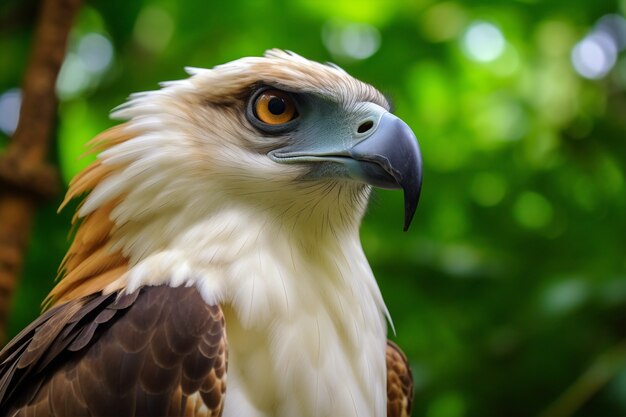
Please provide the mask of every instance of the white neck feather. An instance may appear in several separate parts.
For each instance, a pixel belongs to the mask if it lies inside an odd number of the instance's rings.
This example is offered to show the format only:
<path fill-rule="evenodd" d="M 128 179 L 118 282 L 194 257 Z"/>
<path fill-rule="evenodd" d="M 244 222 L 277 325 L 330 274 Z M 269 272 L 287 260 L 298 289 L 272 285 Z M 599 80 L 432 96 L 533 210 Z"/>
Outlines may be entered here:
<path fill-rule="evenodd" d="M 171 200 L 153 212 L 145 209 L 155 202 L 128 198 L 121 201 L 112 215 L 120 226 L 114 229 L 113 244 L 129 258 L 131 267 L 125 276 L 108 287 L 108 291 L 123 288 L 131 292 L 144 285 L 196 285 L 207 304 L 222 304 L 226 316 L 229 345 L 229 373 L 225 417 L 242 416 L 384 416 L 386 392 L 385 349 L 386 341 L 385 306 L 360 244 L 356 220 L 338 224 L 313 218 L 308 224 L 303 219 L 316 216 L 304 207 L 294 207 L 291 215 L 252 205 L 229 205 L 224 195 L 195 191 L 192 186 L 183 198 Z M 336 213 L 326 212 L 325 217 L 336 218 Z M 332 204 L 322 198 L 318 205 Z M 146 214 L 131 213 L 142 208 Z M 168 193 L 166 185 L 160 192 Z"/>
<path fill-rule="evenodd" d="M 384 357 L 386 341 L 385 306 L 373 275 L 362 250 L 356 229 L 346 228 L 337 233 L 314 228 L 307 234 L 275 219 L 260 216 L 257 210 L 241 208 L 224 208 L 201 220 L 196 220 L 188 207 L 176 216 L 182 224 L 161 223 L 157 220 L 137 232 L 137 242 L 149 242 L 151 247 L 159 248 L 146 257 L 139 243 L 130 244 L 135 264 L 124 279 L 127 290 L 132 291 L 143 285 L 196 285 L 208 304 L 220 303 L 225 309 L 229 341 L 229 375 L 225 417 L 240 416 L 384 416 L 386 376 Z M 172 230 L 180 230 L 175 236 L 170 236 Z"/>

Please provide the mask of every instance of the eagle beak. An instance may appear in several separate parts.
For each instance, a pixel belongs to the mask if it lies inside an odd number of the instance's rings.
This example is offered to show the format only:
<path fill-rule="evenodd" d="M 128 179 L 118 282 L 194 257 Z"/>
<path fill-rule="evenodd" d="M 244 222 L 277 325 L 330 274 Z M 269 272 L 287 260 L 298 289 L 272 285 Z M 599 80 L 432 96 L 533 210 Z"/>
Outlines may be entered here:
<path fill-rule="evenodd" d="M 349 157 L 358 162 L 357 166 L 350 163 L 349 171 L 352 175 L 371 185 L 388 189 L 403 189 L 404 195 L 405 216 L 403 230 L 407 231 L 411 223 L 418 204 L 422 183 L 422 162 L 421 155 L 417 140 L 412 131 L 406 123 L 391 113 L 384 113 L 380 119 L 372 134 L 348 150 Z"/>
<path fill-rule="evenodd" d="M 388 189 L 403 189 L 405 210 L 404 231 L 408 230 L 418 204 L 422 181 L 422 161 L 417 139 L 407 124 L 381 107 L 368 102 L 359 116 L 345 118 L 335 115 L 334 123 L 314 124 L 317 128 L 331 126 L 328 130 L 315 131 L 303 128 L 299 134 L 298 140 L 292 144 L 269 152 L 269 156 L 276 162 L 285 164 L 302 163 L 315 163 L 316 168 L 306 178 L 333 177 L 348 177 L 378 187 Z"/>

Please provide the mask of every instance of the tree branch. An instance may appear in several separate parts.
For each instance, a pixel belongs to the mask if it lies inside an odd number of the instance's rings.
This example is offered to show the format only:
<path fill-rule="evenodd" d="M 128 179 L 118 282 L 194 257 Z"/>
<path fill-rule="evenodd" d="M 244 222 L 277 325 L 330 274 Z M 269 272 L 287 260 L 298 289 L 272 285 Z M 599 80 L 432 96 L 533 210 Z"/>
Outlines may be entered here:
<path fill-rule="evenodd" d="M 68 37 L 74 18 L 80 6 L 80 0 L 43 0 L 36 28 L 33 49 L 31 53 L 22 88 L 22 106 L 18 125 L 6 151 L 0 158 L 0 342 L 4 341 L 7 322 L 12 296 L 17 284 L 30 231 L 32 217 L 38 201 L 56 195 L 59 188 L 58 174 L 56 168 L 45 162 L 50 136 L 54 126 L 57 104 L 55 89 L 56 80 L 65 54 Z"/>

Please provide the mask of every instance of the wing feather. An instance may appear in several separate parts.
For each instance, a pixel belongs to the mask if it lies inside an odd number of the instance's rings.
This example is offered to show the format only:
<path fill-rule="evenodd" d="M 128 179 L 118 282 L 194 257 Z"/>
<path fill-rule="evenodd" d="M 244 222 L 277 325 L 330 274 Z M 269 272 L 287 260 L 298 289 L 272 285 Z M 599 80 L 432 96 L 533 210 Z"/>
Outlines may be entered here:
<path fill-rule="evenodd" d="M 413 390 L 413 380 L 408 361 L 405 355 L 395 343 L 388 341 L 386 352 L 387 374 L 387 417 L 409 417 L 411 414 Z"/>
<path fill-rule="evenodd" d="M 160 286 L 143 288 L 131 295 L 97 294 L 56 306 L 48 311 L 26 329 L 0 353 L 0 416 L 76 416 L 99 415 L 133 416 L 146 415 L 221 416 L 226 384 L 227 346 L 223 316 L 220 307 L 206 305 L 195 288 L 175 288 Z"/>

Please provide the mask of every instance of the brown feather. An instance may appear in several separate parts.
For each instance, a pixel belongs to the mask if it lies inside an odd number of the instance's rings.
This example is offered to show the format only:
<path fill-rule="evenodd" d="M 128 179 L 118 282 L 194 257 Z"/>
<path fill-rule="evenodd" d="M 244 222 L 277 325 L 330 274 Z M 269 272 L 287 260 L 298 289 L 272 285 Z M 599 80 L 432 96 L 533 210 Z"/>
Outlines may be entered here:
<path fill-rule="evenodd" d="M 411 415 L 413 391 L 413 380 L 412 375 L 407 358 L 401 350 L 395 343 L 388 341 L 386 352 L 387 376 L 387 417 L 408 417 Z"/>
<path fill-rule="evenodd" d="M 93 189 L 98 183 L 100 181 L 111 173 L 114 167 L 103 165 L 100 160 L 95 160 L 70 181 L 70 185 L 65 197 L 58 210 L 62 210 L 72 199 L 79 197 L 83 194 Z"/>
<path fill-rule="evenodd" d="M 90 152 L 98 152 L 126 141 L 136 136 L 137 134 L 137 129 L 132 133 L 128 131 L 129 123 L 124 123 L 110 128 L 96 136 L 87 143 Z"/>
<path fill-rule="evenodd" d="M 99 159 L 93 162 L 71 180 L 69 189 L 59 209 L 60 210 L 72 199 L 90 191 L 113 171 L 119 169 L 119 166 L 113 165 L 103 165 Z M 87 143 L 88 150 L 85 154 L 93 154 L 122 143 L 136 136 L 137 133 L 130 134 L 127 130 L 130 124 L 124 123 L 119 125 L 112 127 L 99 134 Z"/>
<path fill-rule="evenodd" d="M 111 218 L 111 213 L 119 203 L 120 198 L 103 205 L 80 220 L 77 213 L 73 220 L 77 227 L 73 242 L 61 264 L 59 275 L 61 279 L 44 301 L 45 308 L 73 299 L 84 297 L 101 291 L 127 271 L 128 267 L 128 260 L 118 251 L 111 251 L 108 243 L 115 225 Z M 71 182 L 66 196 L 59 209 L 60 211 L 72 199 L 77 198 L 89 192 L 113 172 L 122 168 L 118 165 L 103 164 L 100 160 L 96 160 L 76 176 Z M 128 124 L 126 123 L 111 128 L 98 135 L 88 143 L 91 152 L 97 152 L 128 140 L 137 135 L 127 132 Z"/>
<path fill-rule="evenodd" d="M 224 400 L 227 360 L 224 320 L 220 307 L 206 305 L 195 288 L 143 287 L 132 295 L 94 295 L 60 305 L 48 311 L 0 353 L 0 416 L 21 416 L 48 417 L 100 415 L 133 416 L 221 416 Z M 143 343 L 128 341 L 137 338 L 145 339 Z M 55 358 L 46 357 L 50 352 L 55 352 Z"/>
<path fill-rule="evenodd" d="M 66 302 L 70 300 L 80 298 L 90 294 L 97 293 L 114 281 L 127 271 L 128 267 L 125 264 L 115 268 L 107 270 L 98 275 L 92 277 L 88 277 L 80 281 L 73 286 L 65 288 L 63 294 L 56 299 L 55 304 Z M 68 284 L 73 284 L 72 282 L 68 281 Z"/>

